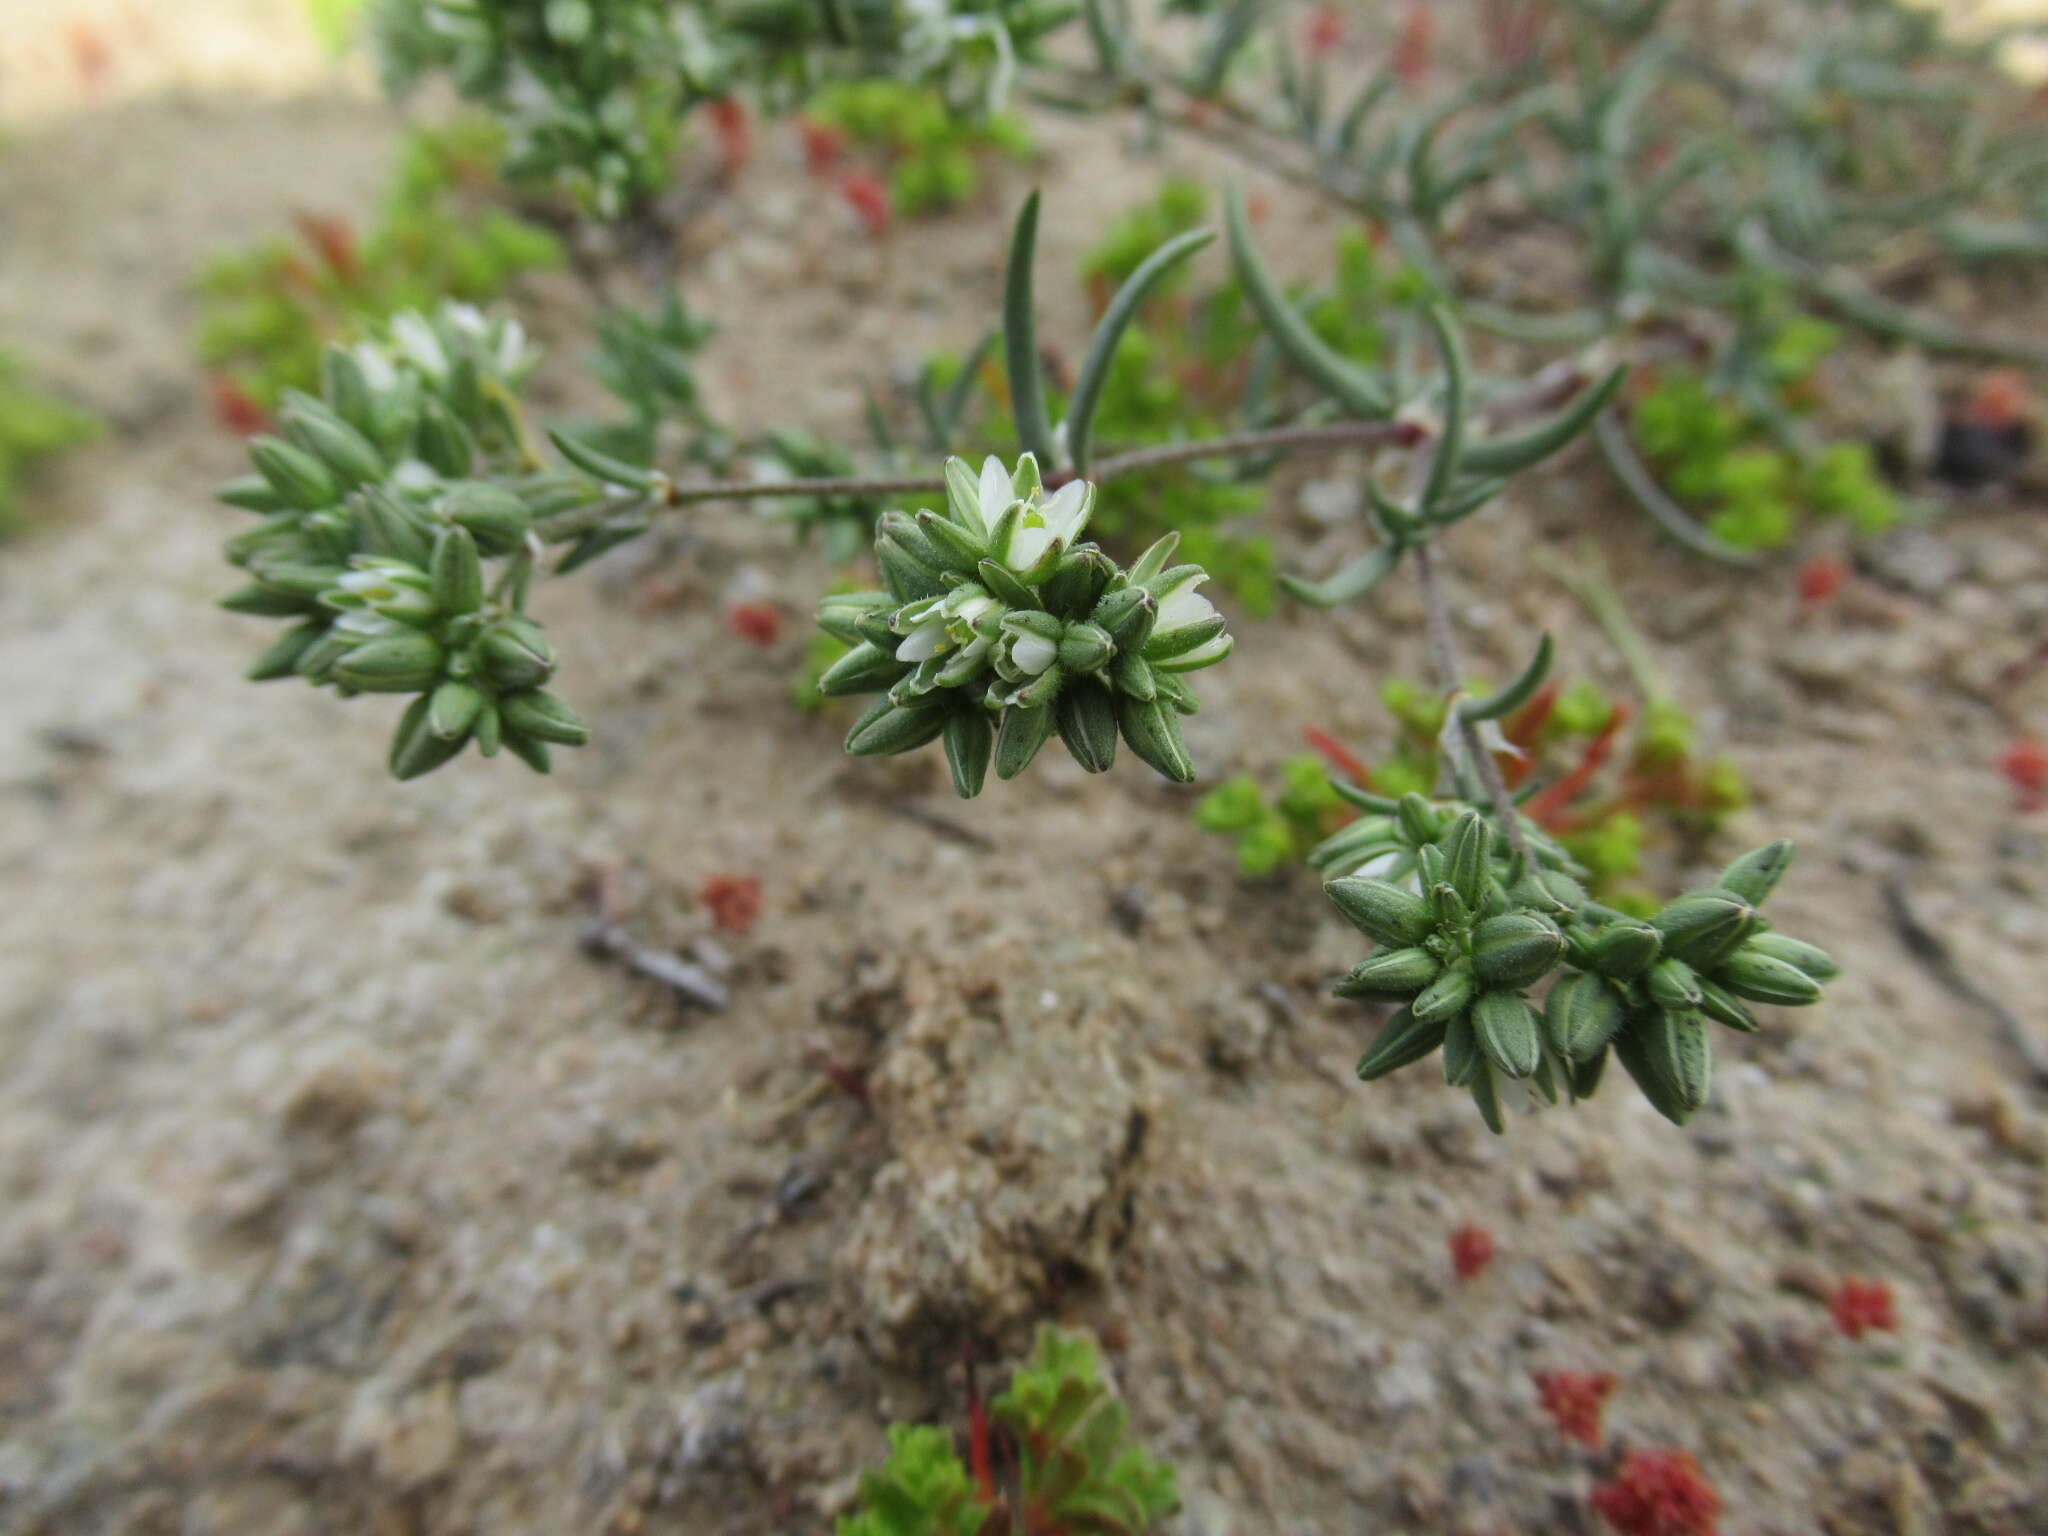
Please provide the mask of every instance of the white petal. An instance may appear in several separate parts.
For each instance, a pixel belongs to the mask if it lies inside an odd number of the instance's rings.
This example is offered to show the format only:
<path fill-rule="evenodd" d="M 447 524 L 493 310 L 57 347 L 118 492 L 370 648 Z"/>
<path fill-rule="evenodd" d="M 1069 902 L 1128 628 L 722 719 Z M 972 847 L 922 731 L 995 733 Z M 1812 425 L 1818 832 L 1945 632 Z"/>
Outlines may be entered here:
<path fill-rule="evenodd" d="M 1205 621 L 1215 616 L 1217 611 L 1211 602 L 1194 589 L 1204 577 L 1195 576 L 1177 587 L 1160 602 L 1154 633 L 1167 633 Z"/>
<path fill-rule="evenodd" d="M 1058 533 L 1068 534 L 1077 531 L 1088 505 L 1090 488 L 1087 482 L 1077 480 L 1069 482 L 1042 503 L 1040 510 L 1048 526 Z"/>
<path fill-rule="evenodd" d="M 1151 663 L 1155 670 L 1163 672 L 1183 672 L 1193 670 L 1221 659 L 1229 653 L 1234 644 L 1234 638 L 1227 634 L 1220 634 L 1190 651 L 1170 659 Z"/>
<path fill-rule="evenodd" d="M 909 662 L 921 662 L 939 653 L 948 644 L 943 620 L 935 619 L 919 625 L 899 644 L 896 654 L 898 660 Z"/>
<path fill-rule="evenodd" d="M 985 458 L 980 477 L 980 508 L 984 529 L 992 528 L 1014 498 L 1009 474 L 993 454 Z"/>
<path fill-rule="evenodd" d="M 1012 644 L 1011 659 L 1015 666 L 1026 675 L 1036 676 L 1042 674 L 1056 659 L 1057 647 L 1053 641 L 1027 633 L 1016 636 Z"/>
<path fill-rule="evenodd" d="M 1053 541 L 1053 531 L 1043 527 L 1020 527 L 1013 535 L 1006 556 L 1007 563 L 1013 570 L 1026 571 L 1036 564 Z"/>

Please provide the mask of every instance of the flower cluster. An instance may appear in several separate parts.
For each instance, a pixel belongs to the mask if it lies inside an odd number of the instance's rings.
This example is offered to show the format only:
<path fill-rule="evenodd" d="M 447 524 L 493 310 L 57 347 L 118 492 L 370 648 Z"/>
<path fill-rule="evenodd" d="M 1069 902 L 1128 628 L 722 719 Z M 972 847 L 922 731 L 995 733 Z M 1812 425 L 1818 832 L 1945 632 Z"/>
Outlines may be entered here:
<path fill-rule="evenodd" d="M 1708 1023 L 1753 1032 L 1759 1025 L 1748 1004 L 1811 1005 L 1839 968 L 1822 950 L 1773 931 L 1757 909 L 1789 866 L 1793 845 L 1783 840 L 1755 849 L 1725 868 L 1713 886 L 1681 895 L 1644 922 L 1589 899 L 1562 850 L 1526 820 L 1519 828 L 1529 856 L 1511 856 L 1499 831 L 1472 808 L 1434 804 L 1412 793 L 1395 802 L 1344 790 L 1376 812 L 1328 840 L 1312 855 L 1321 869 L 1347 870 L 1325 888 L 1342 914 L 1380 947 L 1338 984 L 1339 996 L 1400 1003 L 1358 1063 L 1360 1078 L 1376 1079 L 1441 1049 L 1446 1081 L 1469 1090 L 1490 1128 L 1500 1132 L 1503 1087 L 1527 1080 L 1548 1100 L 1588 1098 L 1599 1083 L 1611 1050 L 1654 1108 L 1681 1125 L 1706 1101 L 1712 1080 Z M 1541 1009 L 1525 993 L 1555 975 Z"/>
<path fill-rule="evenodd" d="M 1001 779 L 1019 774 L 1055 731 L 1076 761 L 1090 772 L 1105 772 L 1114 760 L 1119 735 L 1140 758 L 1171 779 L 1185 783 L 1195 776 L 1176 718 L 1198 707 L 1181 675 L 1223 660 L 1233 646 L 1222 617 L 1196 589 L 1207 577 L 1197 565 L 1167 566 L 1178 537 L 1164 537 L 1126 571 L 1094 544 L 1077 542 L 1093 508 L 1094 486 L 1076 479 L 1047 494 L 1034 457 L 1026 453 L 1011 473 L 991 455 L 978 475 L 958 457 L 946 462 L 947 510 L 887 513 L 877 523 L 876 554 L 887 591 L 832 596 L 820 607 L 820 625 L 853 648 L 819 680 L 823 695 L 882 694 L 847 736 L 846 749 L 857 755 L 897 754 L 942 738 L 959 794 L 978 795 L 992 757 Z"/>
<path fill-rule="evenodd" d="M 588 733 L 572 709 L 544 689 L 557 664 L 553 647 L 523 609 L 532 519 L 590 500 L 588 482 L 574 475 L 533 473 L 511 391 L 535 360 L 517 324 L 449 304 L 431 320 L 410 312 L 396 318 L 385 343 L 327 349 L 320 398 L 287 391 L 279 415 L 283 436 L 251 439 L 255 472 L 222 488 L 223 500 L 260 515 L 261 522 L 228 540 L 227 556 L 250 580 L 222 601 L 233 612 L 292 621 L 249 669 L 257 681 L 297 676 L 339 691 L 415 694 L 392 739 L 388 766 L 404 780 L 446 763 L 472 741 L 488 757 L 504 747 L 545 773 L 551 745 L 581 745 Z M 487 590 L 484 562 L 510 556 L 504 578 Z"/>

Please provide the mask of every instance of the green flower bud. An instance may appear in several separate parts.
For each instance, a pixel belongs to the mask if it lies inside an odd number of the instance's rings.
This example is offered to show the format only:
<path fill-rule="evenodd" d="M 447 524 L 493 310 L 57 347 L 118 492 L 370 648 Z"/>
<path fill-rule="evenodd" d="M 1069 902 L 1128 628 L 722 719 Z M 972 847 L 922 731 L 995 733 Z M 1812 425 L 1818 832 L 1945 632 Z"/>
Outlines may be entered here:
<path fill-rule="evenodd" d="M 1108 675 L 1112 684 L 1118 692 L 1145 702 L 1152 702 L 1158 695 L 1157 680 L 1149 664 L 1140 656 L 1129 653 L 1117 653 L 1110 665 Z"/>
<path fill-rule="evenodd" d="M 257 469 L 290 507 L 311 511 L 332 505 L 340 498 L 341 488 L 332 473 L 317 459 L 294 445 L 273 437 L 260 436 L 250 439 L 248 449 Z"/>
<path fill-rule="evenodd" d="M 1792 861 L 1795 847 L 1790 840 L 1781 839 L 1744 854 L 1724 869 L 1716 883 L 1717 887 L 1733 892 L 1753 906 L 1761 905 L 1771 893 Z"/>
<path fill-rule="evenodd" d="M 1099 626 L 1087 621 L 1069 623 L 1059 642 L 1058 658 L 1061 665 L 1073 672 L 1092 672 L 1100 668 L 1117 653 L 1114 643 L 1106 631 Z"/>
<path fill-rule="evenodd" d="M 372 487 L 351 499 L 351 519 L 363 550 L 421 567 L 430 564 L 432 547 L 430 535 L 401 503 L 378 487 Z"/>
<path fill-rule="evenodd" d="M 1508 1076 L 1519 1079 L 1532 1075 L 1541 1060 L 1539 1018 L 1534 1008 L 1516 992 L 1498 989 L 1481 992 L 1469 1011 L 1473 1027 L 1482 1050 L 1493 1065 Z"/>
<path fill-rule="evenodd" d="M 897 660 L 892 652 L 863 641 L 836 661 L 818 678 L 817 691 L 825 697 L 838 697 L 889 689 L 909 671 L 909 664 Z"/>
<path fill-rule="evenodd" d="M 1056 727 L 1051 706 L 1032 708 L 1013 707 L 1002 711 L 995 750 L 995 763 L 998 777 L 1006 781 L 1015 777 L 1031 762 Z"/>
<path fill-rule="evenodd" d="M 893 610 L 886 608 L 876 608 L 853 618 L 851 623 L 855 633 L 846 639 L 849 644 L 863 641 L 874 645 L 893 656 L 901 640 L 892 627 Z"/>
<path fill-rule="evenodd" d="M 1700 1011 L 1709 1019 L 1743 1032 L 1755 1032 L 1761 1027 L 1755 1016 L 1738 998 L 1716 983 L 1701 977 L 1697 983 L 1701 992 Z"/>
<path fill-rule="evenodd" d="M 1405 999 L 1415 995 L 1435 981 L 1442 964 L 1425 948 L 1381 950 L 1353 967 L 1335 989 L 1335 995 L 1351 999 Z"/>
<path fill-rule="evenodd" d="M 1701 999 L 1697 974 L 1690 966 L 1674 958 L 1666 957 L 1657 961 L 1648 972 L 1646 986 L 1650 998 L 1663 1007 L 1682 1011 L 1699 1006 Z"/>
<path fill-rule="evenodd" d="M 531 524 L 531 513 L 522 498 L 501 487 L 485 482 L 466 482 L 451 488 L 434 502 L 434 509 L 439 518 L 468 530 L 484 554 L 499 555 L 511 553 L 521 545 Z"/>
<path fill-rule="evenodd" d="M 1107 689 L 1092 681 L 1079 683 L 1062 691 L 1054 705 L 1056 724 L 1063 742 L 1077 763 L 1090 773 L 1104 772 L 1113 764 L 1117 741 L 1117 715 L 1113 698 Z"/>
<path fill-rule="evenodd" d="M 229 612 L 251 617 L 296 617 L 318 607 L 316 599 L 284 589 L 257 583 L 239 588 L 218 600 L 218 606 Z"/>
<path fill-rule="evenodd" d="M 915 749 L 937 738 L 944 729 L 946 712 L 942 707 L 926 704 L 911 706 L 896 705 L 885 694 L 852 726 L 845 743 L 845 751 L 857 756 L 891 755 Z M 508 713 L 507 724 L 513 723 Z"/>
<path fill-rule="evenodd" d="M 1434 917 L 1428 902 L 1417 895 L 1382 880 L 1353 876 L 1329 882 L 1324 890 L 1348 922 L 1382 946 L 1395 949 L 1417 946 L 1435 931 Z"/>
<path fill-rule="evenodd" d="M 986 711 L 971 706 L 951 711 L 945 722 L 942 740 L 956 792 L 963 799 L 974 798 L 981 790 L 992 755 L 994 728 Z"/>
<path fill-rule="evenodd" d="M 1717 888 L 1688 893 L 1671 902 L 1650 920 L 1663 935 L 1663 950 L 1702 970 L 1710 970 L 1737 947 L 1749 931 L 1755 916 L 1753 906 L 1737 893 Z"/>
<path fill-rule="evenodd" d="M 540 689 L 508 694 L 499 700 L 499 707 L 506 730 L 541 741 L 567 746 L 583 746 L 589 738 L 588 727 L 570 706 L 555 696 Z"/>
<path fill-rule="evenodd" d="M 480 557 L 473 537 L 467 530 L 458 526 L 443 527 L 437 538 L 432 553 L 430 569 L 433 597 L 441 612 L 448 615 L 474 614 L 484 604 L 484 581 Z"/>
<path fill-rule="evenodd" d="M 1658 959 L 1664 938 L 1656 927 L 1630 919 L 1607 924 L 1587 935 L 1582 946 L 1587 964 L 1604 976 L 1619 980 L 1630 980 L 1642 974 Z"/>
<path fill-rule="evenodd" d="M 1572 1064 L 1570 1075 L 1570 1091 L 1574 1100 L 1585 1100 L 1593 1097 L 1603 1076 L 1610 1052 L 1606 1047 L 1602 1047 L 1584 1060 Z"/>
<path fill-rule="evenodd" d="M 1177 710 L 1162 694 L 1149 701 L 1128 694 L 1117 697 L 1117 716 L 1125 740 L 1139 758 L 1168 779 L 1177 783 L 1191 783 L 1197 774 L 1181 733 Z"/>
<path fill-rule="evenodd" d="M 1804 971 L 1785 961 L 1745 944 L 1720 965 L 1712 975 L 1727 991 L 1750 1001 L 1787 1006 L 1803 1006 L 1818 1002 L 1821 996 L 1821 985 Z"/>
<path fill-rule="evenodd" d="M 1621 1028 L 1625 1018 L 1625 1000 L 1616 987 L 1602 976 L 1582 971 L 1569 971 L 1559 978 L 1546 998 L 1544 1014 L 1545 1031 L 1554 1049 L 1571 1062 L 1587 1060 L 1602 1050 Z"/>
<path fill-rule="evenodd" d="M 1469 909 L 1476 909 L 1482 901 L 1488 871 L 1492 838 L 1490 830 L 1477 811 L 1467 810 L 1458 816 L 1448 833 L 1441 841 L 1447 862 L 1446 881 Z"/>
<path fill-rule="evenodd" d="M 1062 617 L 1076 617 L 1089 614 L 1106 591 L 1116 572 L 1115 564 L 1103 551 L 1091 544 L 1070 549 L 1060 560 L 1041 588 L 1042 600 L 1048 610 Z"/>
<path fill-rule="evenodd" d="M 321 402 L 294 391 L 287 393 L 279 418 L 292 442 L 324 463 L 345 487 L 378 483 L 389 470 L 381 454 L 362 433 Z"/>
<path fill-rule="evenodd" d="M 1842 973 L 1839 964 L 1825 951 L 1816 946 L 1776 932 L 1764 932 L 1752 936 L 1745 943 L 1744 948 L 1779 960 L 1801 971 L 1817 982 L 1823 983 L 1837 978 Z"/>
<path fill-rule="evenodd" d="M 470 476 L 476 460 L 476 444 L 470 432 L 436 396 L 426 395 L 420 402 L 415 438 L 415 447 L 419 457 L 444 479 L 458 480 Z"/>
<path fill-rule="evenodd" d="M 1472 932 L 1472 959 L 1478 979 L 1489 986 L 1513 988 L 1531 984 L 1554 968 L 1564 946 L 1563 935 L 1551 921 L 1532 912 L 1510 912 L 1483 920 Z"/>
<path fill-rule="evenodd" d="M 547 743 L 539 739 L 505 728 L 502 739 L 503 746 L 528 765 L 534 772 L 545 775 L 550 773 L 552 768 L 552 755 Z"/>
<path fill-rule="evenodd" d="M 323 620 L 310 620 L 290 627 L 266 648 L 248 668 L 246 675 L 249 680 L 259 682 L 292 676 L 300 659 L 311 646 L 327 633 L 327 623 Z"/>
<path fill-rule="evenodd" d="M 446 763 L 461 751 L 464 742 L 459 738 L 451 740 L 434 734 L 430 724 L 431 699 L 424 694 L 407 707 L 395 731 L 388 757 L 388 769 L 400 782 L 416 778 Z"/>
<path fill-rule="evenodd" d="M 444 740 L 461 741 L 469 734 L 485 702 L 483 693 L 470 683 L 451 679 L 441 683 L 430 696 L 429 728 L 434 735 Z"/>
<path fill-rule="evenodd" d="M 820 599 L 816 613 L 818 625 L 829 635 L 851 647 L 867 640 L 882 647 L 888 647 L 893 631 L 888 628 L 887 595 L 875 592 L 830 593 Z M 882 627 L 879 639 L 865 632 L 863 625 L 878 618 Z"/>
<path fill-rule="evenodd" d="M 916 514 L 916 526 L 946 569 L 964 575 L 975 575 L 981 562 L 990 556 L 987 542 L 956 522 L 927 510 Z"/>
<path fill-rule="evenodd" d="M 1398 803 L 1397 816 L 1403 840 L 1413 847 L 1434 844 L 1447 826 L 1448 816 L 1419 794 L 1410 792 L 1401 797 Z"/>
<path fill-rule="evenodd" d="M 1108 593 L 1097 603 L 1091 619 L 1109 634 L 1119 651 L 1140 652 L 1149 638 L 1157 616 L 1157 601 L 1142 588 L 1128 586 Z"/>
<path fill-rule="evenodd" d="M 261 514 L 271 514 L 285 509 L 288 504 L 269 479 L 259 475 L 247 475 L 239 477 L 220 486 L 216 493 L 218 499 L 231 506 Z"/>
<path fill-rule="evenodd" d="M 1358 1062 L 1356 1070 L 1360 1079 L 1371 1081 L 1422 1059 L 1444 1043 L 1446 1031 L 1444 1023 L 1417 1020 L 1409 1009 L 1403 1008 L 1396 1011 L 1381 1028 Z"/>
<path fill-rule="evenodd" d="M 1563 918 L 1573 913 L 1587 898 L 1587 893 L 1578 882 L 1560 871 L 1531 868 L 1515 885 L 1509 894 L 1512 904 L 1544 912 L 1555 918 Z"/>
<path fill-rule="evenodd" d="M 368 641 L 349 650 L 334 666 L 335 679 L 348 687 L 363 692 L 415 692 L 430 688 L 440 679 L 446 652 L 438 641 L 422 631 L 411 630 Z"/>
<path fill-rule="evenodd" d="M 1482 1058 L 1467 1085 L 1475 1106 L 1490 1131 L 1497 1136 L 1504 1134 L 1504 1122 L 1499 1097 L 1498 1084 L 1492 1067 Z"/>
<path fill-rule="evenodd" d="M 487 758 L 495 756 L 503 743 L 502 717 L 495 704 L 488 698 L 484 698 L 472 725 L 472 733 L 481 754 Z"/>
<path fill-rule="evenodd" d="M 293 672 L 317 685 L 329 681 L 336 666 L 356 645 L 355 638 L 345 633 L 339 633 L 330 625 L 314 640 L 302 650 L 293 665 Z"/>
<path fill-rule="evenodd" d="M 350 350 L 331 341 L 323 348 L 320 365 L 321 388 L 323 397 L 340 418 L 361 432 L 368 433 L 373 426 L 374 416 L 372 393 L 360 363 Z"/>
<path fill-rule="evenodd" d="M 1412 1008 L 1419 1019 L 1438 1020 L 1462 1012 L 1470 1005 L 1479 990 L 1470 966 L 1462 962 L 1453 962 L 1413 1001 Z"/>
<path fill-rule="evenodd" d="M 1418 1021 L 1439 1023 L 1444 1029 L 1442 1064 L 1446 1085 L 1454 1087 L 1467 1086 L 1484 1066 L 1484 1058 L 1472 1020 L 1467 1013 L 1461 1011 L 1444 1018 Z"/>
<path fill-rule="evenodd" d="M 510 617 L 499 621 L 485 630 L 478 643 L 477 654 L 484 676 L 494 687 L 514 691 L 542 686 L 552 675 L 557 663 L 556 653 L 540 626 L 522 617 Z"/>
<path fill-rule="evenodd" d="M 1615 1050 L 1627 1071 L 1656 1110 L 1677 1125 L 1683 1125 L 1706 1101 L 1711 1090 L 1712 1058 L 1703 1023 L 1698 1016 L 1654 1008 L 1632 1020 L 1615 1041 Z"/>

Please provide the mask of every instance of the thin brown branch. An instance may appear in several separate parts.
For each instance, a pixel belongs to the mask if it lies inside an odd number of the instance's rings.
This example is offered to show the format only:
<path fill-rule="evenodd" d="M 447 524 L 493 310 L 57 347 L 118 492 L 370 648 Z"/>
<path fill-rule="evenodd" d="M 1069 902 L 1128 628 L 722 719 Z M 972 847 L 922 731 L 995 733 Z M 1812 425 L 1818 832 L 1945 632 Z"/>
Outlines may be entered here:
<path fill-rule="evenodd" d="M 1208 458 L 1387 444 L 1411 445 L 1422 440 L 1423 429 L 1410 421 L 1351 421 L 1320 425 L 1273 428 L 1134 449 L 1096 461 L 1086 478 L 1099 483 L 1130 474 L 1180 465 Z M 667 481 L 658 496 L 656 511 L 711 501 L 936 493 L 946 489 L 943 475 L 921 475 L 814 478 L 681 484 Z M 535 531 L 548 542 L 563 542 L 596 527 L 621 510 L 615 504 L 602 503 L 539 520 Z M 1055 487 L 1074 476 L 1070 470 L 1049 475 L 1048 483 Z"/>
<path fill-rule="evenodd" d="M 1458 712 L 1459 697 L 1464 685 L 1464 671 L 1429 540 L 1424 539 L 1414 545 L 1413 557 L 1423 600 L 1432 667 L 1446 696 L 1465 751 L 1492 805 L 1503 834 L 1516 857 L 1526 861 L 1528 852 L 1518 813 L 1490 750 L 1486 747 L 1477 724 Z"/>

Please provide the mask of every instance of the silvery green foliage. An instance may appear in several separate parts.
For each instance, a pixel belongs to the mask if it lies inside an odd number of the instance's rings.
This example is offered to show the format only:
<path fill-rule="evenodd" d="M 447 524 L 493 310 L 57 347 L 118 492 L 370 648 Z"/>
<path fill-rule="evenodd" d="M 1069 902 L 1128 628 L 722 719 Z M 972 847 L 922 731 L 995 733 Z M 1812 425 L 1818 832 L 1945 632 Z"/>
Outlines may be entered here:
<path fill-rule="evenodd" d="M 262 520 L 229 540 L 226 553 L 250 581 L 222 601 L 233 612 L 290 621 L 250 668 L 256 681 L 297 676 L 346 696 L 366 692 L 414 694 L 391 743 L 389 767 L 400 780 L 416 777 L 450 760 L 472 741 L 488 757 L 504 746 L 540 772 L 548 770 L 550 745 L 581 745 L 588 733 L 571 709 L 544 689 L 557 664 L 553 647 L 523 609 L 533 519 L 592 499 L 591 483 L 583 475 L 535 472 L 518 419 L 514 389 L 536 359 L 516 322 L 448 304 L 432 318 L 400 314 L 383 342 L 327 350 L 320 398 L 289 392 L 279 411 L 283 437 L 257 437 L 249 445 L 257 472 L 223 487 L 222 498 Z M 487 587 L 485 561 L 506 558 L 501 579 Z"/>
<path fill-rule="evenodd" d="M 1681 1125 L 1705 1103 L 1711 1089 L 1710 1024 L 1748 1032 L 1759 1027 L 1750 1004 L 1812 1005 L 1839 969 L 1822 950 L 1774 931 L 1758 909 L 1791 862 L 1793 846 L 1783 839 L 1751 851 L 1724 869 L 1713 886 L 1679 896 L 1646 922 L 1589 900 L 1565 851 L 1525 819 L 1519 827 L 1530 854 L 1527 863 L 1510 856 L 1499 832 L 1478 809 L 1407 795 L 1396 803 L 1337 786 L 1369 813 L 1312 851 L 1311 861 L 1332 878 L 1325 891 L 1341 913 L 1378 946 L 1338 984 L 1340 997 L 1400 1003 L 1357 1064 L 1360 1078 L 1372 1080 L 1440 1051 L 1447 1083 L 1468 1089 L 1490 1129 L 1500 1133 L 1505 1085 L 1526 1080 L 1549 1102 L 1590 1097 L 1614 1054 L 1658 1113 Z M 1527 993 L 1548 978 L 1552 985 L 1539 1006 Z"/>
<path fill-rule="evenodd" d="M 664 187 L 677 124 L 691 107 L 749 85 L 791 102 L 834 76 L 884 76 L 941 83 L 956 106 L 998 107 L 1008 93 L 1019 59 L 1032 56 L 1040 39 L 1078 14 L 1078 5 L 1057 0 L 379 0 L 375 31 L 388 89 L 401 94 L 430 73 L 447 72 L 460 94 L 489 106 L 505 123 L 511 136 L 507 170 L 518 178 L 568 185 L 608 218 Z"/>
<path fill-rule="evenodd" d="M 819 681 L 825 695 L 882 694 L 847 735 L 846 750 L 857 755 L 893 755 L 942 738 L 958 793 L 978 795 L 991 760 L 1004 780 L 1021 772 L 1055 731 L 1076 761 L 1092 773 L 1109 769 L 1120 737 L 1140 758 L 1177 783 L 1195 776 L 1177 721 L 1198 706 L 1181 675 L 1222 661 L 1233 646 L 1222 617 L 1196 589 L 1208 578 L 1197 565 L 1167 566 L 1178 539 L 1169 534 L 1125 571 L 1095 544 L 1078 542 L 1091 512 L 1095 487 L 1076 478 L 1046 493 L 1033 455 L 1025 454 L 1011 472 L 991 455 L 978 475 L 960 458 L 947 460 L 945 511 L 886 512 L 878 522 L 875 555 L 888 590 L 827 598 L 819 613 L 822 627 L 854 648 Z"/>

